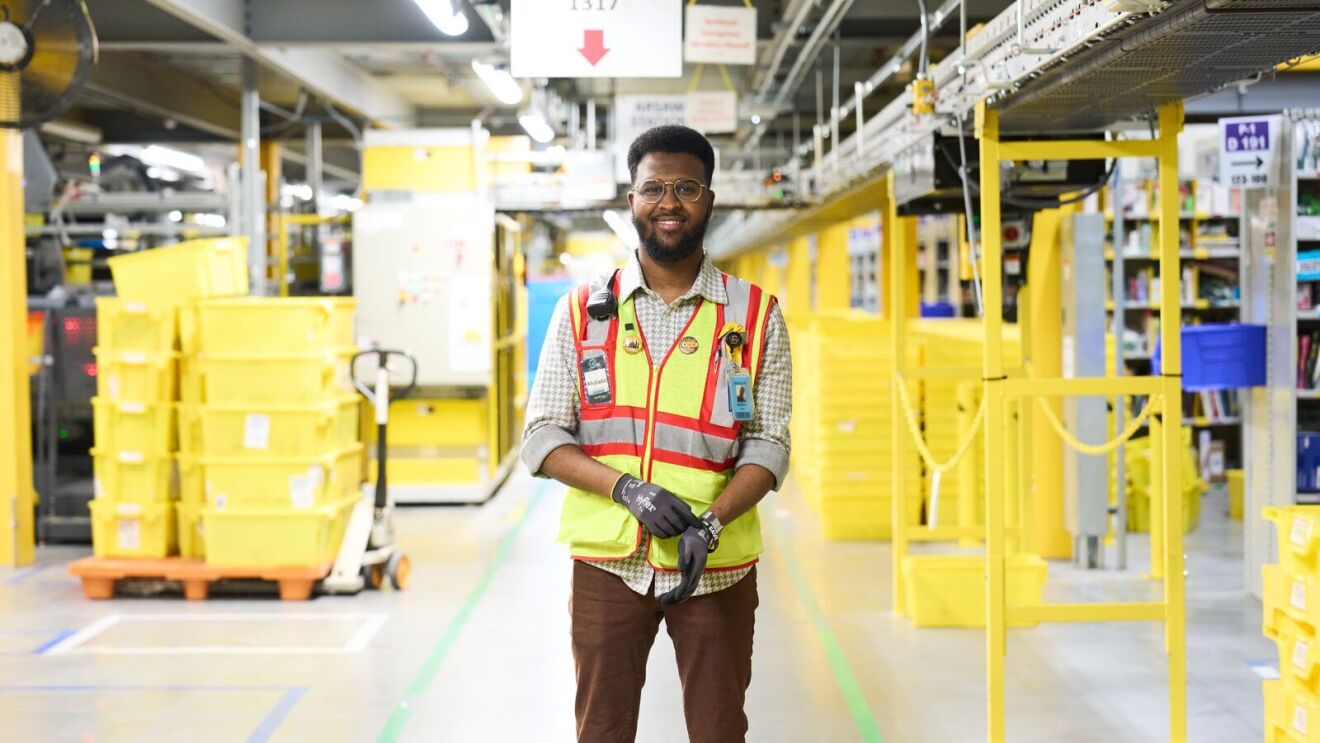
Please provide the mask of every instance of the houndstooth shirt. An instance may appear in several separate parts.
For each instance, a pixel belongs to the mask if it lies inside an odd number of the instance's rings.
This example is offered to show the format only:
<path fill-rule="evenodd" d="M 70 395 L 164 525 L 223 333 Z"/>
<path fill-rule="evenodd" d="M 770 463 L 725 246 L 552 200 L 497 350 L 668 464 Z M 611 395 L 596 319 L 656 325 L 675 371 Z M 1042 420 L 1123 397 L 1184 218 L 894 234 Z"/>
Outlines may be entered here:
<path fill-rule="evenodd" d="M 563 445 L 575 445 L 580 410 L 573 334 L 566 296 L 558 302 L 542 352 L 527 406 L 521 458 L 533 475 L 542 476 L 541 465 L 551 452 Z M 778 490 L 788 471 L 792 371 L 788 332 L 777 303 L 773 304 L 767 323 L 762 363 L 753 388 L 754 419 L 741 424 L 736 468 L 746 464 L 758 464 L 772 473 Z M 692 317 L 700 299 L 727 305 L 728 298 L 720 272 L 706 258 L 691 289 L 668 306 L 647 285 L 635 253 L 620 273 L 620 302 L 632 295 L 637 318 L 648 341 L 652 364 L 658 364 Z M 619 560 L 587 563 L 620 576 L 630 588 L 641 595 L 653 590 L 656 597 L 678 586 L 681 576 L 676 572 L 654 570 L 646 559 L 650 535 L 644 532 L 639 549 L 630 556 Z M 694 595 L 707 594 L 733 586 L 750 571 L 750 567 L 736 570 L 708 571 L 702 577 Z"/>

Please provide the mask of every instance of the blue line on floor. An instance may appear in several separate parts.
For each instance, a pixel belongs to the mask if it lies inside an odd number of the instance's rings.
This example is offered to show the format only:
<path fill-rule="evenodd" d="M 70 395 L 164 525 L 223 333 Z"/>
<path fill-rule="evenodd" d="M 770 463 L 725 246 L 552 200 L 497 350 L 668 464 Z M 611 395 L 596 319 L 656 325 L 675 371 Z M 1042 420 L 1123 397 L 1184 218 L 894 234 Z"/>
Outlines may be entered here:
<path fill-rule="evenodd" d="M 248 738 L 246 743 L 265 743 L 275 731 L 300 700 L 308 691 L 308 687 L 298 687 L 288 689 L 277 705 L 272 709 Z"/>
<path fill-rule="evenodd" d="M 19 585 L 36 575 L 51 567 L 49 564 L 38 565 L 30 566 L 19 571 L 15 575 L 11 576 L 7 582 L 11 586 Z"/>
<path fill-rule="evenodd" d="M 75 633 L 78 630 L 70 629 L 64 629 L 59 631 L 57 635 L 32 651 L 32 654 L 41 655 L 57 644 Z"/>

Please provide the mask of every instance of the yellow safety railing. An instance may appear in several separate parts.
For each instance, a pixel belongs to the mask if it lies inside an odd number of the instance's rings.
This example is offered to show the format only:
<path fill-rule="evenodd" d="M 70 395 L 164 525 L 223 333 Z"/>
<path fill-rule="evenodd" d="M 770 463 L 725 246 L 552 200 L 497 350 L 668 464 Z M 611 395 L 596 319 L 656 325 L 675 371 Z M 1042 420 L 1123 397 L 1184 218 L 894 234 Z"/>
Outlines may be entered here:
<path fill-rule="evenodd" d="M 1161 541 L 1152 540 L 1152 573 L 1163 577 L 1163 599 L 1149 602 L 1056 604 L 1009 608 L 1006 598 L 1006 543 L 1005 440 L 1008 429 L 1006 402 L 1013 398 L 1035 398 L 1038 402 L 1047 397 L 1150 395 L 1142 414 L 1116 440 L 1094 448 L 1069 436 L 1051 409 L 1046 416 L 1052 428 L 1072 444 L 1103 451 L 1122 442 L 1155 408 L 1176 413 L 1181 409 L 1180 267 L 1178 217 L 1177 136 L 1183 125 L 1183 104 L 1174 101 L 1159 108 L 1159 137 L 1140 141 L 1098 141 L 1078 140 L 1000 143 L 998 111 L 980 103 L 975 114 L 980 150 L 981 234 L 983 238 L 984 419 L 986 491 L 987 739 L 993 743 L 1005 740 L 1004 690 L 1008 624 L 1014 622 L 1164 621 L 1168 667 L 1171 741 L 1186 741 L 1186 656 L 1181 469 L 1178 461 L 1180 428 L 1176 425 L 1153 427 L 1152 450 L 1160 458 L 1162 502 L 1158 506 Z M 1005 373 L 1003 345 L 1003 300 L 1000 162 L 1019 160 L 1102 159 L 1121 157 L 1157 157 L 1159 174 L 1159 263 L 1164 282 L 1159 308 L 1161 313 L 1162 374 L 1158 377 L 1109 379 L 1008 379 Z"/>

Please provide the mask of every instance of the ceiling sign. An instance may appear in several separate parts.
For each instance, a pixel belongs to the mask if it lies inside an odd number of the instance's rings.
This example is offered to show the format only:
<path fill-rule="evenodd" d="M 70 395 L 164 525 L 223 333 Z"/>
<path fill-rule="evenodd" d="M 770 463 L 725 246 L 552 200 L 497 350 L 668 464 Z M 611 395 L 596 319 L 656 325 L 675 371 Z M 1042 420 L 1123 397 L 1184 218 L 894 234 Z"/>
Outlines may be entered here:
<path fill-rule="evenodd" d="M 700 5 L 687 5 L 686 10 L 686 33 L 684 43 L 684 57 L 687 62 L 751 65 L 756 64 L 757 13 L 754 8 Z"/>
<path fill-rule="evenodd" d="M 511 74 L 521 78 L 569 78 L 602 77 L 635 78 L 682 77 L 682 0 L 513 0 L 511 8 Z"/>
<path fill-rule="evenodd" d="M 737 93 L 719 91 L 683 94 L 619 95 L 615 97 L 614 121 L 616 174 L 620 183 L 627 183 L 631 180 L 626 161 L 628 147 L 637 136 L 655 126 L 678 124 L 689 126 L 705 134 L 736 132 L 738 113 Z"/>
<path fill-rule="evenodd" d="M 1279 163 L 1276 155 L 1281 118 L 1277 116 L 1240 117 L 1220 119 L 1220 181 L 1223 185 L 1242 188 L 1265 188 L 1275 186 L 1278 182 Z"/>

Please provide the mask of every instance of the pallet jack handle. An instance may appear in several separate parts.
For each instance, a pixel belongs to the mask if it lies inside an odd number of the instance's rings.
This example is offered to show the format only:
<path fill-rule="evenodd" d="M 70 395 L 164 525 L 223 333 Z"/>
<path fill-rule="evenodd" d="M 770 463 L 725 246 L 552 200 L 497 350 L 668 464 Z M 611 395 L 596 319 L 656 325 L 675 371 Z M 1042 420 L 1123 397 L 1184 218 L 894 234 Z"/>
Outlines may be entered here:
<path fill-rule="evenodd" d="M 384 509 L 388 505 L 386 465 L 388 409 L 391 402 L 403 399 L 413 392 L 417 385 L 417 363 L 415 358 L 406 351 L 374 348 L 354 355 L 351 362 L 351 375 L 354 386 L 373 406 L 377 428 L 377 475 L 375 495 L 375 509 Z M 406 360 L 410 372 L 408 383 L 398 392 L 391 394 L 389 362 L 393 357 Z M 368 385 L 359 375 L 357 369 L 359 359 L 374 356 L 377 360 L 375 378 L 372 385 Z"/>

